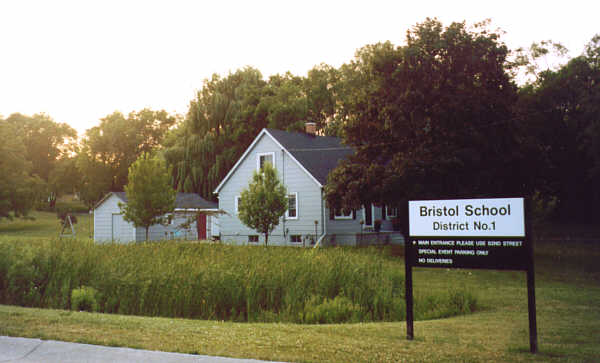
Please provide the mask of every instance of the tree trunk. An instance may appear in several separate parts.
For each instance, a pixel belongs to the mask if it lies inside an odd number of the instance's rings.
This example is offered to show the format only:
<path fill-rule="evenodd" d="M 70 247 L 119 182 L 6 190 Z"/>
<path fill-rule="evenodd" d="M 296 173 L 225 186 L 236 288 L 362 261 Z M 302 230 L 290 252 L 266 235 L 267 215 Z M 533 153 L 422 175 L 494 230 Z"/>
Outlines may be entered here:
<path fill-rule="evenodd" d="M 149 226 L 146 226 L 145 229 L 145 240 L 147 243 L 148 239 L 149 231 Z"/>
<path fill-rule="evenodd" d="M 265 246 L 268 246 L 268 239 L 269 233 L 267 232 L 265 232 Z"/>

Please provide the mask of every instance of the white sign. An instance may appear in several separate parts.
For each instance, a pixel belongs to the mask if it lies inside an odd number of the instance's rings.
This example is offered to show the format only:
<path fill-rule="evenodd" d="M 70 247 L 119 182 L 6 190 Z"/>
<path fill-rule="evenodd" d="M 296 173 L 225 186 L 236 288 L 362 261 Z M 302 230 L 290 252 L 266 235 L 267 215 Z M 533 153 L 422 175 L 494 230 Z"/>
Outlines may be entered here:
<path fill-rule="evenodd" d="M 461 237 L 525 237 L 524 206 L 524 198 L 492 198 L 490 199 L 472 199 L 421 201 L 409 201 L 409 233 L 411 237 L 418 236 Z"/>

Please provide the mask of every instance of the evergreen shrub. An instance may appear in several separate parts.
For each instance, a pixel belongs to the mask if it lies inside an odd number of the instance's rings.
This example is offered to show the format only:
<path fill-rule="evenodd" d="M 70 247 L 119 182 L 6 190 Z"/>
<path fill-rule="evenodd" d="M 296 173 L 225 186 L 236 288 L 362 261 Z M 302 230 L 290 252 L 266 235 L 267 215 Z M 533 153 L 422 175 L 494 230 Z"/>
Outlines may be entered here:
<path fill-rule="evenodd" d="M 78 311 L 83 311 L 94 312 L 98 311 L 98 304 L 96 300 L 97 291 L 91 287 L 82 286 L 81 288 L 73 289 L 71 295 L 71 310 Z"/>

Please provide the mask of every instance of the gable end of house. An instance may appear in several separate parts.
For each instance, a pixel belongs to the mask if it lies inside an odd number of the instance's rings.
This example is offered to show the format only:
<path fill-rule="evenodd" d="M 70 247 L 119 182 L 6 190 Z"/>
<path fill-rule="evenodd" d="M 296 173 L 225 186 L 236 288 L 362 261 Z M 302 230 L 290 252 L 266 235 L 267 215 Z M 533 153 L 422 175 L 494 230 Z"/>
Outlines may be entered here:
<path fill-rule="evenodd" d="M 310 172 L 307 169 L 280 141 L 279 139 L 272 134 L 273 130 L 267 129 L 265 128 L 259 133 L 252 143 L 246 150 L 244 153 L 213 192 L 214 194 L 218 194 L 223 187 L 235 172 L 242 163 L 248 156 L 254 148 L 257 143 L 266 135 L 282 150 L 284 151 L 287 156 L 297 164 L 300 169 L 308 175 L 311 180 L 313 180 L 318 187 L 322 188 L 323 184 Z"/>

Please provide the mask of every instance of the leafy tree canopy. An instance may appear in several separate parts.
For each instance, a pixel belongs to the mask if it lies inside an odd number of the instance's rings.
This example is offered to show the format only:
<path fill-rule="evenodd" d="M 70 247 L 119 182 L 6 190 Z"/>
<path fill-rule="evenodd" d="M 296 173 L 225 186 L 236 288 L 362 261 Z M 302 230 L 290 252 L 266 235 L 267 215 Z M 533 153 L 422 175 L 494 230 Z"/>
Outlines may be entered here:
<path fill-rule="evenodd" d="M 263 127 L 292 131 L 301 131 L 306 121 L 316 122 L 318 130 L 324 130 L 335 112 L 335 91 L 333 87 L 337 71 L 326 65 L 321 65 L 312 69 L 305 78 L 289 74 L 271 76 L 266 82 L 258 70 L 248 67 L 237 71 L 225 77 L 215 75 L 209 80 L 205 80 L 204 85 L 190 105 L 189 111 L 183 125 L 170 133 L 165 155 L 169 165 L 173 166 L 173 184 L 180 191 L 195 192 L 207 199 L 214 199 L 213 191 L 243 153 Z"/>
<path fill-rule="evenodd" d="M 128 168 L 141 154 L 151 152 L 159 147 L 168 130 L 177 122 L 177 117 L 169 114 L 163 110 L 155 111 L 147 109 L 136 112 L 131 112 L 127 117 L 120 112 L 116 112 L 101 119 L 100 125 L 87 130 L 78 157 L 77 166 L 82 175 L 81 197 L 91 207 L 108 191 L 121 191 L 127 182 Z"/>
<path fill-rule="evenodd" d="M 355 208 L 374 202 L 394 205 L 410 198 L 428 198 L 497 195 L 520 195 L 527 191 L 526 165 L 520 153 L 519 142 L 515 135 L 513 107 L 517 97 L 517 89 L 504 67 L 508 51 L 496 33 L 488 32 L 485 22 L 468 29 L 464 23 L 454 23 L 445 28 L 436 20 L 429 19 L 408 31 L 405 46 L 396 47 L 388 42 L 367 46 L 358 51 L 353 61 L 340 67 L 343 96 L 340 100 L 344 121 L 341 132 L 345 142 L 356 149 L 356 155 L 342 162 L 330 175 L 325 190 L 329 206 Z"/>
<path fill-rule="evenodd" d="M 522 88 L 520 92 L 519 111 L 527 126 L 526 130 L 535 144 L 540 158 L 541 172 L 540 181 L 536 187 L 548 198 L 558 198 L 557 212 L 560 219 L 594 222 L 600 217 L 597 206 L 600 202 L 600 145 L 600 36 L 595 36 L 587 46 L 584 54 L 573 59 L 557 70 L 548 70 L 539 73 L 536 81 Z"/>
<path fill-rule="evenodd" d="M 65 123 L 58 123 L 45 114 L 37 114 L 30 116 L 14 113 L 7 118 L 6 122 L 12 125 L 15 134 L 21 141 L 24 147 L 24 157 L 31 163 L 30 174 L 38 176 L 43 183 L 38 185 L 45 187 L 45 191 L 40 190 L 38 203 L 43 204 L 48 203 L 53 208 L 57 197 L 64 192 L 74 192 L 73 188 L 65 188 L 66 179 L 62 179 L 59 169 L 63 168 L 77 148 L 77 134 L 75 130 Z M 77 184 L 78 179 L 76 175 L 70 174 L 70 182 L 73 187 Z"/>
<path fill-rule="evenodd" d="M 0 220 L 4 218 L 11 219 L 14 217 L 26 217 L 35 204 L 39 199 L 43 190 L 44 184 L 39 177 L 31 175 L 32 163 L 26 159 L 26 148 L 15 125 L 0 118 L 0 203 Z"/>
<path fill-rule="evenodd" d="M 74 156 L 64 156 L 56 162 L 54 168 L 50 173 L 48 179 L 48 193 L 50 195 L 51 205 L 49 206 L 53 207 L 56 200 L 60 195 L 79 193 L 81 186 L 82 176 L 80 171 L 77 167 L 77 158 Z"/>
<path fill-rule="evenodd" d="M 247 226 L 265 235 L 265 244 L 268 245 L 268 236 L 279 223 L 279 219 L 283 216 L 287 209 L 288 202 L 286 188 L 281 184 L 276 171 L 270 163 L 266 163 L 260 171 L 255 171 L 247 189 L 242 190 L 238 207 L 238 218 Z"/>
<path fill-rule="evenodd" d="M 516 79 L 522 81 L 527 84 L 533 82 L 545 72 L 556 71 L 565 64 L 567 60 L 568 49 L 558 42 L 550 40 L 545 40 L 538 42 L 533 42 L 529 48 L 519 48 L 512 52 L 512 56 L 513 60 L 509 62 L 509 70 Z"/>
<path fill-rule="evenodd" d="M 6 121 L 14 126 L 16 132 L 21 139 L 25 148 L 25 156 L 32 164 L 31 174 L 36 174 L 45 181 L 48 181 L 49 176 L 59 159 L 69 155 L 74 152 L 77 139 L 77 134 L 75 130 L 66 123 L 58 123 L 48 116 L 44 114 L 37 114 L 28 116 L 16 113 L 9 116 Z"/>

